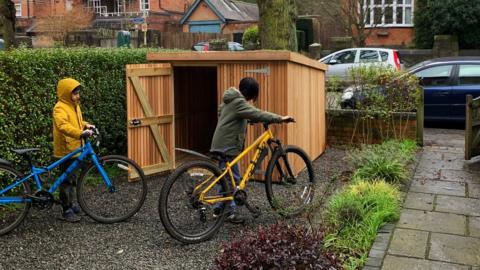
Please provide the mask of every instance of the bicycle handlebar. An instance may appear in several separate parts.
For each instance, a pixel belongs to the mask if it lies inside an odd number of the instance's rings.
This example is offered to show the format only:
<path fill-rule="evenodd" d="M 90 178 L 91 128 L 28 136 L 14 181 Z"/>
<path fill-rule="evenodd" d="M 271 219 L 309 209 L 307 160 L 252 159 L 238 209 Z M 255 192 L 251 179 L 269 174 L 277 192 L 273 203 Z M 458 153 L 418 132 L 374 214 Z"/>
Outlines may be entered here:
<path fill-rule="evenodd" d="M 100 133 L 96 127 L 92 128 L 88 128 L 93 131 L 92 135 L 91 135 L 87 137 L 83 137 L 82 135 L 82 138 L 85 142 L 90 136 L 92 139 L 93 145 L 97 145 L 98 147 L 99 143 L 99 139 L 98 139 L 100 135 Z"/>
<path fill-rule="evenodd" d="M 264 122 L 249 120 L 247 120 L 248 124 L 253 125 L 258 123 L 262 123 L 265 130 L 267 130 L 269 126 L 269 125 L 274 124 L 288 123 L 292 123 L 296 122 L 294 118 L 293 117 L 285 120 L 283 120 L 280 122 Z"/>

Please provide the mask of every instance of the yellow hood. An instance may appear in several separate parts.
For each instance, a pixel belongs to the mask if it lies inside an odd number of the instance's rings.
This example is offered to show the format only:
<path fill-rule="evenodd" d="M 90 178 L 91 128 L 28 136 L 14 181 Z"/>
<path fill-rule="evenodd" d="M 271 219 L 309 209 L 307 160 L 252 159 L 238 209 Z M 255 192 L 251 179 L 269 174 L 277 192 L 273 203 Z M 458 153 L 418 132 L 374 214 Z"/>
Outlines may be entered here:
<path fill-rule="evenodd" d="M 66 78 L 59 81 L 57 87 L 57 97 L 62 101 L 66 103 L 74 105 L 74 104 L 71 99 L 71 93 L 76 87 L 80 85 L 80 84 L 77 80 L 70 78 Z"/>

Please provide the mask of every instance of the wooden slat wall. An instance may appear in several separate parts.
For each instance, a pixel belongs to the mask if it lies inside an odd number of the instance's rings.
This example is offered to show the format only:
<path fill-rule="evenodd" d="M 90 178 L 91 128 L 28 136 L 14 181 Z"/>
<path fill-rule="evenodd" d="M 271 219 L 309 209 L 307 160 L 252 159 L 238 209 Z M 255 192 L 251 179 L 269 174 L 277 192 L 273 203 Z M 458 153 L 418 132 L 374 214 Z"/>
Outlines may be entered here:
<path fill-rule="evenodd" d="M 272 62 L 266 61 L 260 62 L 218 64 L 218 99 L 219 105 L 222 101 L 223 95 L 225 90 L 232 86 L 238 87 L 240 80 L 245 77 L 253 77 L 259 82 L 260 88 L 260 95 L 254 105 L 258 108 L 282 115 L 287 114 L 287 72 L 287 68 L 286 61 L 278 61 Z M 248 128 L 245 144 L 246 146 L 250 144 L 259 136 L 263 133 L 263 127 L 260 125 L 246 127 Z M 271 127 L 275 136 L 283 141 L 287 140 L 287 129 L 286 125 L 272 125 Z M 246 167 L 248 160 L 252 158 L 253 153 L 241 162 L 241 166 L 242 172 Z M 270 74 L 255 73 L 248 71 L 257 70 L 263 70 L 269 67 Z M 264 170 L 266 166 L 266 162 L 264 161 L 262 168 Z"/>
<path fill-rule="evenodd" d="M 325 78 L 323 70 L 313 69 L 289 61 L 288 66 L 288 88 L 286 92 L 288 93 L 288 114 L 294 116 L 297 122 L 288 129 L 288 144 L 298 145 L 305 150 L 312 160 L 318 157 L 325 151 L 326 145 L 325 87 Z"/>
<path fill-rule="evenodd" d="M 141 126 L 143 127 L 128 128 L 127 134 L 128 148 L 128 156 L 136 161 L 140 166 L 145 168 L 146 173 L 160 169 L 163 165 L 167 166 L 161 156 L 160 152 L 157 147 L 149 126 Z M 174 111 L 173 94 L 173 75 L 161 76 L 140 76 L 139 80 L 144 90 L 150 105 L 155 116 L 170 115 L 173 117 Z M 127 120 L 129 123 L 132 119 L 145 118 L 146 116 L 142 107 L 139 101 L 132 83 L 127 76 Z M 171 159 L 174 160 L 174 121 L 164 124 L 159 124 L 158 129 L 161 136 L 164 140 Z M 138 64 L 134 65 L 127 65 L 127 74 L 133 71 L 142 73 L 142 69 L 156 67 L 154 68 L 170 67 L 170 64 Z"/>

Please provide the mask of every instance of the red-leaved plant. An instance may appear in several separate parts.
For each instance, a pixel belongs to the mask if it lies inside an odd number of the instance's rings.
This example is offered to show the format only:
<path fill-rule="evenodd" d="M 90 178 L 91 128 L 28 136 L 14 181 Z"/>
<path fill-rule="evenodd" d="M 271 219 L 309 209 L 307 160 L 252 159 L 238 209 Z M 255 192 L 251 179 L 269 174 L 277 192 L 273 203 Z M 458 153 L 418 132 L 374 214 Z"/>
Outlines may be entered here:
<path fill-rule="evenodd" d="M 307 227 L 298 225 L 290 225 L 282 223 L 277 223 L 267 227 L 260 226 L 256 231 L 242 232 L 239 237 L 228 242 L 223 243 L 219 254 L 215 260 L 214 269 L 321 269 L 330 270 L 343 269 L 337 256 L 330 252 L 323 250 L 322 244 L 323 232 L 319 230 L 312 230 Z"/>

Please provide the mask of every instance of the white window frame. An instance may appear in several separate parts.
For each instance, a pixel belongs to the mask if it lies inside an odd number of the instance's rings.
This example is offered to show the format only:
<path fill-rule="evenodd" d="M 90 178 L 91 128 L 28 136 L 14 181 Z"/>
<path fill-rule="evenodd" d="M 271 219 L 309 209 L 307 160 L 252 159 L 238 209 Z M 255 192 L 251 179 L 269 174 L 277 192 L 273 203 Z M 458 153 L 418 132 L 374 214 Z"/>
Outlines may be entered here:
<path fill-rule="evenodd" d="M 139 3 L 140 7 L 140 11 L 146 11 L 150 10 L 150 0 L 140 0 Z"/>
<path fill-rule="evenodd" d="M 16 17 L 22 17 L 22 7 L 21 3 L 15 3 Z"/>
<path fill-rule="evenodd" d="M 364 26 L 369 27 L 413 27 L 413 21 L 415 1 L 411 0 L 411 4 L 405 4 L 406 0 L 402 0 L 402 4 L 398 4 L 398 0 L 391 0 L 393 4 L 385 4 L 386 0 L 381 0 L 381 4 L 374 4 L 376 0 L 365 0 L 364 4 L 363 9 L 366 19 L 369 19 Z M 385 24 L 385 7 L 390 6 L 393 8 L 392 13 L 393 18 L 392 23 Z M 374 11 L 376 7 L 380 7 L 382 11 L 382 18 L 380 23 L 375 24 L 375 16 Z M 409 7 L 411 11 L 411 23 L 405 23 L 406 15 L 406 11 Z M 402 22 L 397 22 L 397 11 L 399 8 L 402 9 Z M 366 14 L 367 12 L 367 7 L 371 8 L 370 9 L 370 14 Z"/>

